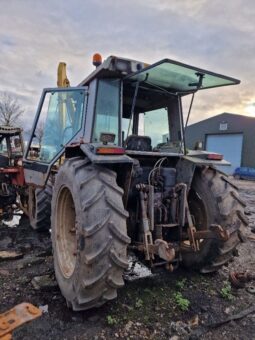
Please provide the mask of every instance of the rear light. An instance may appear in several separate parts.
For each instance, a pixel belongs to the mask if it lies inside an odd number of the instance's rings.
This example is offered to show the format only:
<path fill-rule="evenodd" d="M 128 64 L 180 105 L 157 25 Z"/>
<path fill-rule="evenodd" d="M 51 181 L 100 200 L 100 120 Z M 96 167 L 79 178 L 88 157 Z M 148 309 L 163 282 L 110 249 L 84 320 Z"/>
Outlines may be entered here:
<path fill-rule="evenodd" d="M 111 155 L 123 155 L 125 153 L 125 149 L 121 147 L 100 147 L 96 148 L 96 154 Z"/>
<path fill-rule="evenodd" d="M 207 157 L 208 160 L 219 160 L 219 161 L 223 159 L 223 155 L 219 154 L 217 154 L 211 153 L 213 154 L 208 154 Z"/>

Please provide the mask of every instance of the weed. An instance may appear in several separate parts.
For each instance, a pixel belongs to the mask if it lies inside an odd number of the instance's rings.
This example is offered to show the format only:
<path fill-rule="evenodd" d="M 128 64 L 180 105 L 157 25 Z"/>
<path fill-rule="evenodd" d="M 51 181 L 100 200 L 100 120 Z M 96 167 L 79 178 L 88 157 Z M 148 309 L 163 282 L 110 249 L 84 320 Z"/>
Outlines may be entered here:
<path fill-rule="evenodd" d="M 146 289 L 145 287 L 144 292 L 149 294 L 153 294 L 153 291 L 151 289 L 147 288 Z"/>
<path fill-rule="evenodd" d="M 176 287 L 179 289 L 183 289 L 185 286 L 187 279 L 185 278 L 182 279 L 177 281 L 176 283 Z"/>
<path fill-rule="evenodd" d="M 110 315 L 107 315 L 106 320 L 107 320 L 107 324 L 111 326 L 114 325 L 116 325 L 118 322 L 116 318 Z"/>
<path fill-rule="evenodd" d="M 136 308 L 141 308 L 143 305 L 143 300 L 139 299 L 137 299 L 135 305 Z"/>
<path fill-rule="evenodd" d="M 183 311 L 187 311 L 188 310 L 190 305 L 190 301 L 188 299 L 184 298 L 182 294 L 180 292 L 176 292 L 174 295 L 175 302 L 179 308 Z"/>
<path fill-rule="evenodd" d="M 149 316 L 147 315 L 146 314 L 143 318 L 144 321 L 147 322 L 149 321 Z"/>
<path fill-rule="evenodd" d="M 224 284 L 225 285 L 221 288 L 220 293 L 221 297 L 228 300 L 233 300 L 234 296 L 232 294 L 231 290 L 231 286 L 229 282 L 225 281 Z"/>

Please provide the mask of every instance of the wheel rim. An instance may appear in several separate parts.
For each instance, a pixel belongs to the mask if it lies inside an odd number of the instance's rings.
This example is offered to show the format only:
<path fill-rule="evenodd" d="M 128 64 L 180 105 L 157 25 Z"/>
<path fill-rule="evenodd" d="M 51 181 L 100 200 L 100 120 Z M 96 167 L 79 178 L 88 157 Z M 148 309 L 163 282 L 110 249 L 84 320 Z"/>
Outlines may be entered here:
<path fill-rule="evenodd" d="M 68 188 L 65 187 L 61 189 L 58 197 L 57 206 L 57 212 L 55 220 L 56 232 L 56 243 L 57 255 L 60 268 L 62 273 L 64 277 L 69 278 L 71 277 L 74 271 L 76 262 L 77 243 L 76 240 L 76 227 L 75 218 L 76 216 L 73 198 Z"/>

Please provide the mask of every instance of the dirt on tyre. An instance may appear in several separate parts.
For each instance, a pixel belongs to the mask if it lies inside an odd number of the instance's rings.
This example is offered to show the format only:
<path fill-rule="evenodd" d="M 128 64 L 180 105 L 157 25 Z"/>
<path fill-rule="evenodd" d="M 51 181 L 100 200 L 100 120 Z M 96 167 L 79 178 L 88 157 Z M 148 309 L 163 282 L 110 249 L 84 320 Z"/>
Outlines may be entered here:
<path fill-rule="evenodd" d="M 245 203 L 239 196 L 237 187 L 225 175 L 213 168 L 198 168 L 193 179 L 188 199 L 191 213 L 197 230 L 208 230 L 211 224 L 215 224 L 219 225 L 228 232 L 229 236 L 228 240 L 224 241 L 217 239 L 211 239 L 203 240 L 200 245 L 200 251 L 196 252 L 188 252 L 183 254 L 183 265 L 187 267 L 198 269 L 203 273 L 207 273 L 217 271 L 233 257 L 237 247 L 240 242 L 240 233 L 242 228 L 248 225 L 248 221 L 244 214 Z"/>
<path fill-rule="evenodd" d="M 51 211 L 52 189 L 52 181 L 50 177 L 44 189 L 38 188 L 34 189 L 33 187 L 29 186 L 29 218 L 31 227 L 35 230 L 42 231 L 46 231 L 50 229 L 51 221 Z"/>
<path fill-rule="evenodd" d="M 55 275 L 62 293 L 66 299 L 67 305 L 77 311 L 98 307 L 117 296 L 117 289 L 124 285 L 123 272 L 128 266 L 127 255 L 127 245 L 130 241 L 127 232 L 126 221 L 128 214 L 124 208 L 122 199 L 123 191 L 116 183 L 116 173 L 108 169 L 90 164 L 87 159 L 79 158 L 75 158 L 65 161 L 58 174 L 55 182 L 52 203 L 52 216 L 51 220 Z"/>

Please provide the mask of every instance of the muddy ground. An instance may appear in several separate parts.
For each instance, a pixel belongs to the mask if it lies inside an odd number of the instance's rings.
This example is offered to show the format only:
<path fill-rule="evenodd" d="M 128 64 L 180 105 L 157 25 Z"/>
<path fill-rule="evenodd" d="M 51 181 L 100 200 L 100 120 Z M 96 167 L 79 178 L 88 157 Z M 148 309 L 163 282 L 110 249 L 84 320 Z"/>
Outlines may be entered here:
<path fill-rule="evenodd" d="M 233 262 L 221 269 L 217 274 L 209 275 L 202 275 L 195 272 L 189 272 L 179 269 L 172 273 L 161 273 L 151 276 L 127 282 L 125 287 L 119 291 L 118 299 L 98 309 L 85 312 L 73 312 L 69 310 L 54 280 L 53 260 L 51 254 L 50 235 L 38 233 L 31 230 L 26 219 L 22 218 L 18 226 L 13 228 L 5 226 L 0 226 L 0 250 L 15 250 L 22 258 L 0 261 L 0 313 L 5 311 L 19 303 L 26 301 L 42 308 L 45 312 L 42 317 L 17 329 L 13 334 L 14 339 L 144 339 L 251 339 L 255 339 L 255 311 L 240 319 L 219 325 L 218 323 L 255 305 L 255 296 L 250 288 L 235 289 L 230 287 L 227 274 L 232 270 L 242 271 L 248 269 L 255 271 L 255 242 L 248 239 L 238 247 L 239 256 L 235 257 Z M 240 187 L 241 196 L 247 203 L 246 212 L 251 224 L 246 231 L 246 236 L 254 235 L 250 230 L 255 224 L 255 182 L 241 181 L 235 181 Z M 47 274 L 43 285 L 33 278 Z"/>

